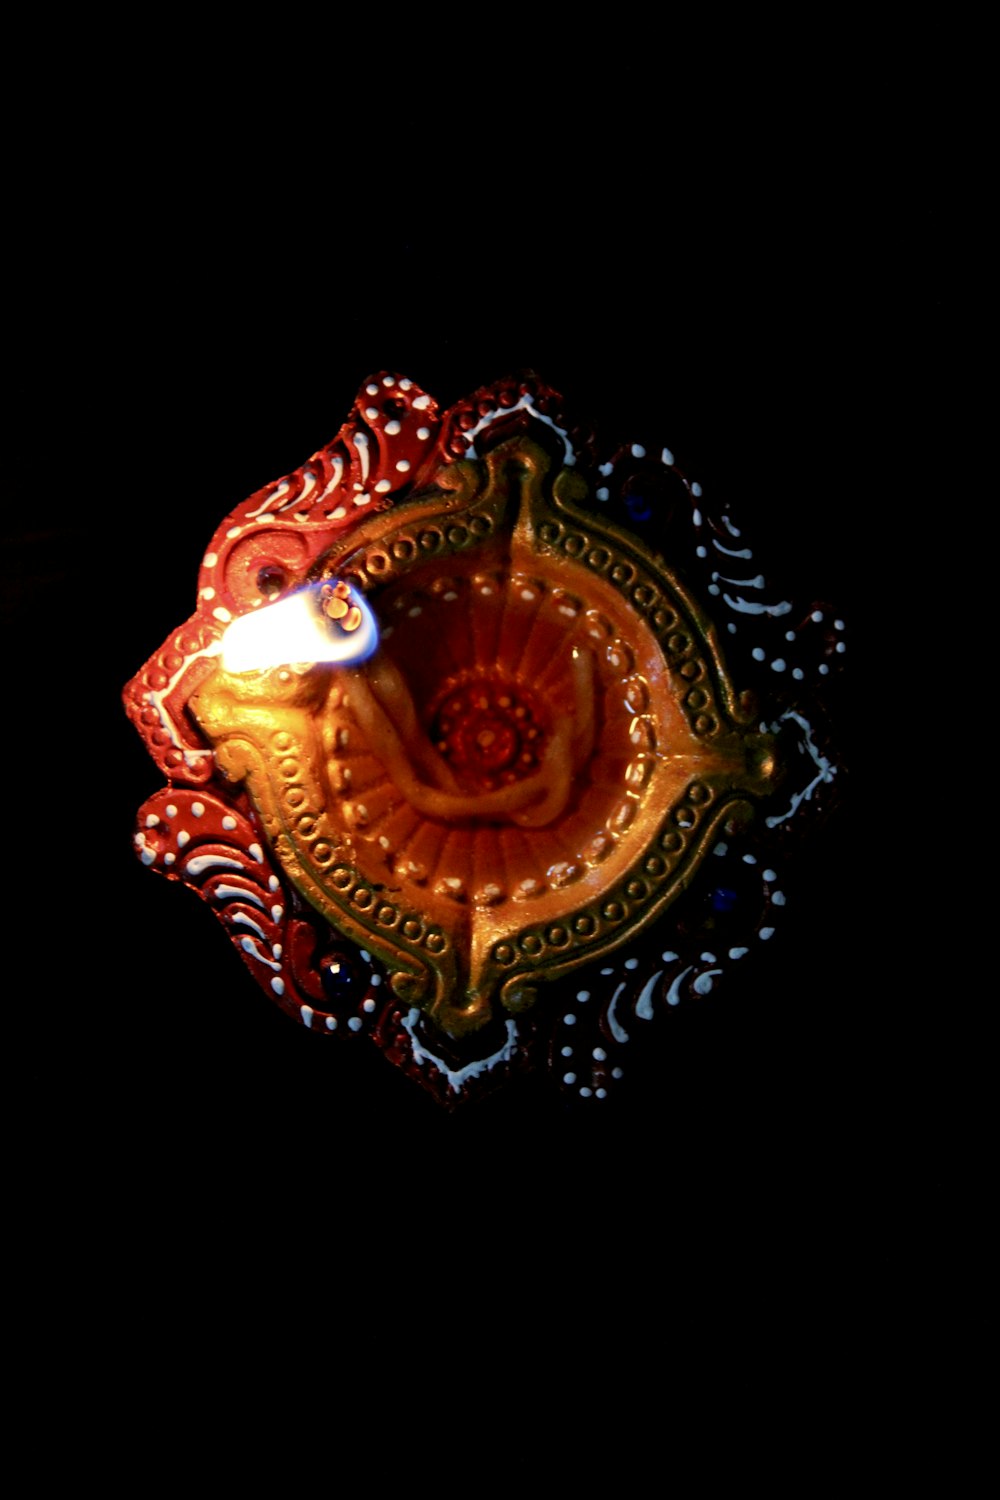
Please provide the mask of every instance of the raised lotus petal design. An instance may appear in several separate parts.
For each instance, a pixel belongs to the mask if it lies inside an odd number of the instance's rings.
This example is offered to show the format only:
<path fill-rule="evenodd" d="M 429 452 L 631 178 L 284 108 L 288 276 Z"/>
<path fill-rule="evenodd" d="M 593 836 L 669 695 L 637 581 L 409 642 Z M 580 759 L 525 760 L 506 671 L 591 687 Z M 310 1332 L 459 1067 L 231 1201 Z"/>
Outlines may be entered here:
<path fill-rule="evenodd" d="M 607 483 L 595 505 L 585 471 L 611 478 L 617 464 L 595 465 L 592 437 L 569 428 L 558 396 L 538 381 L 500 383 L 438 419 L 432 400 L 410 382 L 387 373 L 370 379 L 339 438 L 293 475 L 253 497 L 223 522 L 205 559 L 197 613 L 125 690 L 128 709 L 172 783 L 144 807 L 136 840 L 143 861 L 196 887 L 215 907 L 254 974 L 289 1011 L 317 1031 L 370 1029 L 389 1055 L 450 1103 L 544 1054 L 553 1057 L 546 1000 L 569 977 L 594 972 L 657 927 L 712 854 L 755 824 L 764 830 L 784 777 L 786 730 L 803 726 L 824 786 L 835 768 L 810 737 L 811 723 L 791 710 L 766 723 L 731 681 L 714 626 L 682 576 L 606 511 Z M 666 451 L 654 468 L 636 447 L 618 454 L 620 493 L 635 496 L 637 472 L 653 492 L 664 471 L 686 499 L 691 494 Z M 678 978 L 663 967 L 630 996 L 635 1015 L 650 1018 L 656 985 L 665 1004 L 676 1003 Z M 624 981 L 607 997 L 599 1023 L 604 1044 L 626 1043 Z M 725 596 L 728 607 L 765 625 L 793 609 Z M 590 1049 L 601 1079 L 578 1085 L 585 1097 L 602 1097 L 614 1071 L 603 1044 Z M 711 989 L 715 955 L 708 951 L 680 977 Z M 836 658 L 836 643 L 826 642 L 815 673 Z M 704 525 L 689 501 L 682 525 Z M 781 830 L 791 814 L 771 812 L 771 830 Z"/>

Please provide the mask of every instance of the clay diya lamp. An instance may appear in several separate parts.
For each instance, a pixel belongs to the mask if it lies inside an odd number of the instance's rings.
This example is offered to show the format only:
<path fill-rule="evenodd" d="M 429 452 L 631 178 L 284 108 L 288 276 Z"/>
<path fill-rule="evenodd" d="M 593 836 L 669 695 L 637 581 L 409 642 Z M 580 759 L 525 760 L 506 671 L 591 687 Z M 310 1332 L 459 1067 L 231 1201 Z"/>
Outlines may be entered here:
<path fill-rule="evenodd" d="M 618 1057 L 636 1030 L 688 991 L 704 995 L 719 974 L 767 936 L 782 895 L 765 849 L 779 846 L 805 803 L 815 812 L 837 771 L 803 711 L 780 703 L 764 718 L 756 695 L 732 679 L 716 618 L 695 590 L 699 562 L 713 563 L 704 593 L 729 613 L 727 637 L 752 621 L 758 651 L 773 683 L 782 672 L 798 703 L 822 688 L 844 642 L 819 608 L 803 612 L 762 595 L 764 578 L 732 579 L 730 559 L 750 560 L 731 519 L 709 524 L 666 449 L 653 461 L 636 445 L 601 460 L 593 434 L 570 423 L 560 396 L 538 380 L 498 383 L 439 416 L 431 398 L 407 380 L 384 373 L 368 381 L 339 437 L 295 473 L 256 494 L 222 523 L 204 559 L 197 611 L 126 688 L 126 706 L 171 784 L 143 807 L 136 843 L 142 861 L 198 890 L 219 916 L 252 974 L 293 1017 L 324 1036 L 366 1033 L 444 1103 L 455 1104 L 529 1066 L 546 1066 L 573 1095 L 600 1099 L 624 1072 Z M 715 890 L 731 842 L 743 873 L 762 858 L 759 898 L 743 905 L 744 937 L 730 931 L 724 956 L 710 950 L 720 919 L 675 936 L 670 912 L 712 864 Z M 637 534 L 635 496 L 651 517 L 659 501 L 654 547 Z M 665 560 L 669 536 L 684 538 L 685 573 Z M 791 740 L 808 749 L 809 779 L 788 764 Z M 586 1029 L 585 1067 L 574 1061 Z"/>

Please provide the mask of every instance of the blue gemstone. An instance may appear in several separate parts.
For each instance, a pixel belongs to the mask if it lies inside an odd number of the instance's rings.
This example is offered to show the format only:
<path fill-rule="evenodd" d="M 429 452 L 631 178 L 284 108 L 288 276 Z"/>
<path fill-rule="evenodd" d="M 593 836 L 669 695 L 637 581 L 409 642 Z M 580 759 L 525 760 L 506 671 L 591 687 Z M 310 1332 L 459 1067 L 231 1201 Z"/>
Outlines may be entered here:
<path fill-rule="evenodd" d="M 358 977 L 350 963 L 342 956 L 335 956 L 322 962 L 320 966 L 320 976 L 324 991 L 331 1001 L 342 1002 L 358 994 L 361 988 Z"/>
<path fill-rule="evenodd" d="M 625 497 L 625 504 L 633 521 L 640 522 L 648 520 L 652 515 L 652 505 L 646 497 L 638 493 L 627 493 Z"/>
<path fill-rule="evenodd" d="M 735 890 L 725 887 L 716 887 L 712 893 L 712 910 L 717 913 L 729 913 L 734 909 L 738 901 L 738 894 Z"/>

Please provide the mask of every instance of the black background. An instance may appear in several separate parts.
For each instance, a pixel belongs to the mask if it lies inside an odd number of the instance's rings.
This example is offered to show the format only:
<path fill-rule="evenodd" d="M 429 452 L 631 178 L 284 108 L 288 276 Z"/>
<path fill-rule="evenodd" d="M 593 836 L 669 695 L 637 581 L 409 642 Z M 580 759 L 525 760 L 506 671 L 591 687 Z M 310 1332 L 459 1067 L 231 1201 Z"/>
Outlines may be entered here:
<path fill-rule="evenodd" d="M 629 1264 L 660 1233 L 749 1250 L 777 1225 L 811 1268 L 882 1212 L 883 1166 L 892 1154 L 891 1106 L 885 1102 L 883 999 L 859 956 L 858 867 L 844 815 L 825 828 L 791 888 L 785 921 L 750 984 L 733 976 L 698 1007 L 684 1005 L 662 1020 L 660 1054 L 631 1092 L 599 1109 L 575 1111 L 541 1089 L 520 1087 L 449 1117 L 367 1045 L 329 1045 L 286 1020 L 249 979 L 218 923 L 193 895 L 138 866 L 130 844 L 135 811 L 161 780 L 119 705 L 122 686 L 194 606 L 197 566 L 218 520 L 247 494 L 296 466 L 335 434 L 365 376 L 382 368 L 409 375 L 446 404 L 512 369 L 535 368 L 613 439 L 669 445 L 712 509 L 727 501 L 754 536 L 766 571 L 802 599 L 828 597 L 849 614 L 865 531 L 856 391 L 872 349 L 874 307 L 856 229 L 819 189 L 806 196 L 785 179 L 686 198 L 663 183 L 581 178 L 564 192 L 558 170 L 536 175 L 528 192 L 515 166 L 492 165 L 471 189 L 407 181 L 354 201 L 345 175 L 302 198 L 209 184 L 135 183 L 89 220 L 96 242 L 68 257 L 55 305 L 62 349 L 44 379 L 52 426 L 35 480 L 45 504 L 27 503 L 7 520 L 8 627 L 17 652 L 54 827 L 24 835 L 34 887 L 19 948 L 35 1021 L 23 1068 L 46 1140 L 75 1171 L 140 1195 L 147 1211 L 160 1192 L 217 1204 L 237 1189 L 311 1197 L 357 1225 L 358 1215 L 394 1222 L 412 1260 L 411 1212 L 459 1226 L 473 1204 L 505 1242 L 563 1226 L 617 1248 Z M 479 1238 L 457 1249 L 453 1277 L 498 1255 Z"/>

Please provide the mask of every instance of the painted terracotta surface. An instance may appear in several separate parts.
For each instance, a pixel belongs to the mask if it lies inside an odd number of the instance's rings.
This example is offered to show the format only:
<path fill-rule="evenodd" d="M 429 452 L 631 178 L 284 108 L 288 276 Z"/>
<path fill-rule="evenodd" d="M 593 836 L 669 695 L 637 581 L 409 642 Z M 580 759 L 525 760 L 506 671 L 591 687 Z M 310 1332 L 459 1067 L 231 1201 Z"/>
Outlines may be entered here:
<path fill-rule="evenodd" d="M 627 1077 L 629 1051 L 683 999 L 707 996 L 728 970 L 748 969 L 759 945 L 770 941 L 785 904 L 782 873 L 797 843 L 838 790 L 838 763 L 826 730 L 825 690 L 845 659 L 844 623 L 826 606 L 774 596 L 741 526 L 724 510 L 713 520 L 669 452 L 630 444 L 606 453 L 557 393 L 535 378 L 496 383 L 444 412 L 409 379 L 382 372 L 367 381 L 338 437 L 292 474 L 258 491 L 222 521 L 203 559 L 196 610 L 126 687 L 126 708 L 169 784 L 140 809 L 135 846 L 143 863 L 196 889 L 217 914 L 256 981 L 292 1017 L 324 1037 L 368 1036 L 446 1106 L 465 1101 L 525 1069 L 544 1068 L 575 1100 L 601 1101 Z"/>

